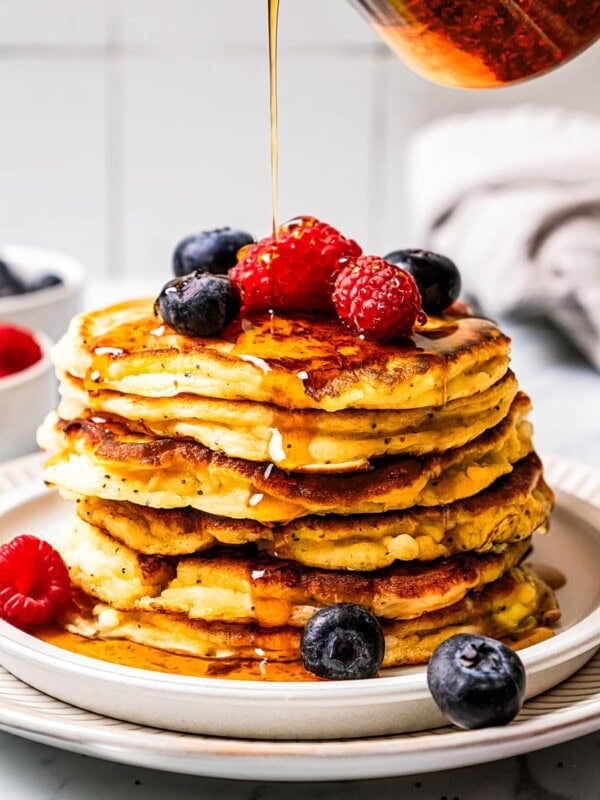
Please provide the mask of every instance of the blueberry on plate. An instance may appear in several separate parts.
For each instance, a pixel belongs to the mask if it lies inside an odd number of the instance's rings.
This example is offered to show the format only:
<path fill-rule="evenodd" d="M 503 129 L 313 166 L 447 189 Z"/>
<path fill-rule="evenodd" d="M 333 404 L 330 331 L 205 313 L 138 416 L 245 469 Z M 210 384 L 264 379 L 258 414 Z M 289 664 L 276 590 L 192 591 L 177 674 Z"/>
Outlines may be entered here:
<path fill-rule="evenodd" d="M 241 298 L 237 285 L 226 276 L 198 270 L 190 274 L 171 280 L 164 286 L 154 304 L 154 312 L 159 316 L 178 333 L 194 337 L 217 335 L 226 324 L 238 315 L 241 305 Z"/>
<path fill-rule="evenodd" d="M 37 291 L 55 286 L 62 285 L 64 281 L 60 277 L 51 273 L 47 273 L 36 278 L 27 285 L 27 292 L 32 292 Z"/>
<path fill-rule="evenodd" d="M 521 660 L 515 652 L 499 641 L 485 636 L 470 634 L 456 634 L 443 642 L 433 653 L 427 669 L 427 679 L 429 688 L 434 700 L 444 715 L 452 722 L 460 727 L 471 729 L 508 724 L 517 715 L 523 703 L 526 683 L 525 669 Z"/>
<path fill-rule="evenodd" d="M 412 275 L 420 291 L 423 310 L 427 313 L 436 314 L 449 307 L 460 296 L 461 282 L 459 271 L 453 261 L 442 255 L 421 249 L 406 249 L 390 252 L 383 259 L 400 267 Z"/>
<path fill-rule="evenodd" d="M 253 238 L 249 233 L 227 227 L 205 231 L 184 238 L 177 246 L 173 255 L 173 268 L 175 275 L 180 276 L 199 269 L 216 274 L 224 274 L 237 263 L 237 253 L 243 246 L 253 243 Z"/>
<path fill-rule="evenodd" d="M 26 291 L 25 283 L 20 279 L 4 261 L 0 260 L 0 297 L 5 297 L 22 294 Z"/>
<path fill-rule="evenodd" d="M 373 677 L 380 668 L 384 657 L 385 643 L 381 626 L 375 617 L 359 605 L 348 603 L 339 603 L 319 609 L 305 626 L 301 641 L 301 656 L 304 667 L 310 672 L 321 677 L 341 680 Z"/>

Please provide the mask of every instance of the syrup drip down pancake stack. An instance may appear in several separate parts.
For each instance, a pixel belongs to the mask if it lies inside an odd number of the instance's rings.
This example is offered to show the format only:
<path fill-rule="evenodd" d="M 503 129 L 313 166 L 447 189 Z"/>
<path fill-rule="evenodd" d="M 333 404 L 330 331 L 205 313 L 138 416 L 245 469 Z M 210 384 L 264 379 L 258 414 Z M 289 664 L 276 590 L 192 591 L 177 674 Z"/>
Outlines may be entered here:
<path fill-rule="evenodd" d="M 459 312 L 432 315 L 408 337 L 384 344 L 358 335 L 332 316 L 289 313 L 238 315 L 215 336 L 191 336 L 179 333 L 154 314 L 152 299 L 132 301 L 76 317 L 53 353 L 62 388 L 60 405 L 40 429 L 39 442 L 49 453 L 44 479 L 74 503 L 73 522 L 58 544 L 78 594 L 63 621 L 65 628 L 84 637 L 135 642 L 162 650 L 222 662 L 299 662 L 303 626 L 321 608 L 340 602 L 360 604 L 379 620 L 385 639 L 384 667 L 426 662 L 442 640 L 457 632 L 475 632 L 499 638 L 516 647 L 548 638 L 559 613 L 553 591 L 524 563 L 535 531 L 545 533 L 553 501 L 532 445 L 529 402 L 509 368 L 509 339 L 490 321 Z"/>

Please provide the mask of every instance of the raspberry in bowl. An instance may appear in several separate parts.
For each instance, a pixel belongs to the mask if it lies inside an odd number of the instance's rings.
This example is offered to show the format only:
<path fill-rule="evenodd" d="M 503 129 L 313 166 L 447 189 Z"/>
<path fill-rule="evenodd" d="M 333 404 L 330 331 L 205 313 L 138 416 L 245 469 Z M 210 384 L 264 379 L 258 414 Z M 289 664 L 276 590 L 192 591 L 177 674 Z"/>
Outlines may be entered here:
<path fill-rule="evenodd" d="M 39 424 L 56 399 L 56 383 L 50 358 L 51 341 L 45 334 L 0 321 L 0 462 L 35 451 L 35 433 Z"/>

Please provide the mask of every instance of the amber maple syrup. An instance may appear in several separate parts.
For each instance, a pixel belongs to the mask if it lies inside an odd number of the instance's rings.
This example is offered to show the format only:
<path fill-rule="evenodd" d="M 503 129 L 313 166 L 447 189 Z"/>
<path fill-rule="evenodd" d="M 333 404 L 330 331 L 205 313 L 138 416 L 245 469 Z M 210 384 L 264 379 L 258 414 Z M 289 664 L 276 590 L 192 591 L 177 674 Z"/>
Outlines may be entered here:
<path fill-rule="evenodd" d="M 392 353 L 397 355 L 402 351 L 408 357 L 420 355 L 420 367 L 413 358 L 414 368 L 423 368 L 423 364 L 437 365 L 445 370 L 449 362 L 453 362 L 459 353 L 483 336 L 490 339 L 499 337 L 493 324 L 474 317 L 429 317 L 428 321 L 413 332 L 412 337 L 390 345 L 368 340 L 344 326 L 335 318 L 305 315 L 257 314 L 250 319 L 235 320 L 223 330 L 219 339 L 190 339 L 180 336 L 167 326 L 158 326 L 146 300 L 146 315 L 136 314 L 136 318 L 87 341 L 90 354 L 90 365 L 83 383 L 86 390 L 93 392 L 103 388 L 101 376 L 110 374 L 114 380 L 120 373 L 119 360 L 124 359 L 123 372 L 128 372 L 127 359 L 130 352 L 146 353 L 160 364 L 162 351 L 168 354 L 178 350 L 210 357 L 214 350 L 221 359 L 250 361 L 263 370 L 265 385 L 280 379 L 273 369 L 286 370 L 292 378 L 301 374 L 306 392 L 325 382 L 332 382 L 344 372 L 387 363 Z M 434 403 L 440 405 L 445 402 L 446 379 L 437 384 L 439 394 Z"/>
<path fill-rule="evenodd" d="M 414 71 L 435 82 L 462 88 L 490 88 L 518 82 L 546 72 L 576 55 L 600 36 L 600 0 L 350 0 L 369 20 L 380 36 Z"/>
<path fill-rule="evenodd" d="M 270 98 L 270 129 L 271 163 L 272 214 L 272 224 L 273 236 L 277 236 L 278 226 L 278 106 L 277 83 L 277 46 L 278 24 L 279 0 L 268 0 L 268 30 L 269 52 L 269 76 Z"/>
<path fill-rule="evenodd" d="M 193 677 L 261 681 L 316 681 L 320 679 L 307 672 L 300 662 L 281 662 L 260 658 L 255 660 L 230 658 L 218 659 L 205 659 L 190 655 L 183 655 L 145 645 L 118 639 L 111 640 L 91 639 L 69 632 L 58 625 L 50 625 L 37 631 L 38 638 L 50 644 L 80 655 L 125 666 L 157 672 Z"/>

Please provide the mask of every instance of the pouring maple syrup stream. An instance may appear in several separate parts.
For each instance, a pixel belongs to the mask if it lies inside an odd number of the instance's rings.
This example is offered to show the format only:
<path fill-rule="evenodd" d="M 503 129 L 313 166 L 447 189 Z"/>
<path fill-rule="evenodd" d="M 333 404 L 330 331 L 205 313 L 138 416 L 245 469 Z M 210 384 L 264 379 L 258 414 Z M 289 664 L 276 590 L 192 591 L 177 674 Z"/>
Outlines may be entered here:
<path fill-rule="evenodd" d="M 271 154 L 271 178 L 272 200 L 272 220 L 273 236 L 277 237 L 278 223 L 278 119 L 277 88 L 277 41 L 279 0 L 268 0 L 269 75 L 270 93 L 270 132 Z"/>

